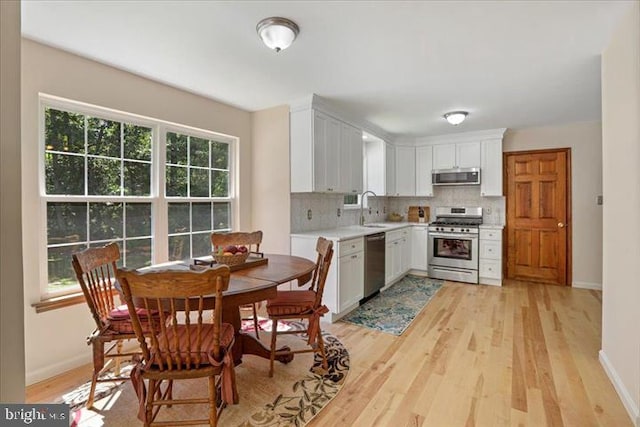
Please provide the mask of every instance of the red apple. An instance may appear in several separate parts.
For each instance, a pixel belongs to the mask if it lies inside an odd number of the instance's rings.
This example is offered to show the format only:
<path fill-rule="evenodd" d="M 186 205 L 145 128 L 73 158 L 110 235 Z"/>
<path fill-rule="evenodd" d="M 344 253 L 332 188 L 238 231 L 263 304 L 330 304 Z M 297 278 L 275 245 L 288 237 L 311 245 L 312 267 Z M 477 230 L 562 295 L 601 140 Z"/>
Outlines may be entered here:
<path fill-rule="evenodd" d="M 224 248 L 224 252 L 228 252 L 232 254 L 234 254 L 239 250 L 233 245 L 229 245 Z"/>
<path fill-rule="evenodd" d="M 240 245 L 237 249 L 239 253 L 246 253 L 248 250 L 246 246 L 242 245 L 241 247 Z"/>

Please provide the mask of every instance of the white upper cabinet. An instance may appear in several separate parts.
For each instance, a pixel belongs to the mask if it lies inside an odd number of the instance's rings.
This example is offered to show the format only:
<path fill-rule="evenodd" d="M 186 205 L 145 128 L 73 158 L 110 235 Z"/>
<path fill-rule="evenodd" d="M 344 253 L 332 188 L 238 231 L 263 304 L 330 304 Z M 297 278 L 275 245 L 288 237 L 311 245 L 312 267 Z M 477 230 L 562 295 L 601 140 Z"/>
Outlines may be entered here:
<path fill-rule="evenodd" d="M 406 146 L 397 146 L 395 149 L 395 178 L 396 176 L 395 188 L 397 196 L 415 196 L 416 183 L 415 172 L 415 148 Z"/>
<path fill-rule="evenodd" d="M 386 157 L 385 161 L 386 167 L 386 175 L 385 179 L 386 183 L 386 196 L 396 196 L 396 178 L 395 173 L 396 169 L 395 160 L 396 162 L 395 152 L 396 154 L 395 148 L 392 144 L 385 144 L 386 148 Z"/>
<path fill-rule="evenodd" d="M 480 186 L 481 196 L 503 196 L 503 178 L 502 155 L 502 139 L 491 139 L 481 141 L 481 184 Z"/>
<path fill-rule="evenodd" d="M 363 158 L 362 135 L 360 130 L 320 111 L 310 108 L 290 112 L 290 119 L 291 188 L 291 192 L 319 192 L 358 193 L 362 191 L 363 183 Z"/>
<path fill-rule="evenodd" d="M 416 196 L 420 196 L 433 197 L 432 173 L 433 165 L 433 146 L 422 146 L 416 148 L 416 166 L 415 170 L 416 178 Z"/>
<path fill-rule="evenodd" d="M 359 194 L 363 192 L 363 155 L 364 150 L 361 130 L 353 126 L 343 123 L 341 130 L 341 152 L 345 155 L 341 155 L 340 163 L 341 179 L 340 187 L 344 193 Z"/>
<path fill-rule="evenodd" d="M 480 167 L 481 156 L 480 155 L 480 142 L 464 142 L 466 143 L 446 144 L 437 144 L 433 146 L 433 169 L 469 168 L 470 167 Z"/>

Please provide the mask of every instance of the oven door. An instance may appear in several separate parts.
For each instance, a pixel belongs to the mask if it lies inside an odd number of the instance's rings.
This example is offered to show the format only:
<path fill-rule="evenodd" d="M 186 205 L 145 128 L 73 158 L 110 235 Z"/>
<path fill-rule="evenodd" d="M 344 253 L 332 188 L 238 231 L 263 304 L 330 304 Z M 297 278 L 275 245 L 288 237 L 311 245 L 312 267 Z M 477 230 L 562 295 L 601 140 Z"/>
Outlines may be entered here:
<path fill-rule="evenodd" d="M 447 233 L 429 232 L 429 266 L 440 266 L 465 269 L 474 270 L 478 270 L 478 236 L 471 235 Z"/>

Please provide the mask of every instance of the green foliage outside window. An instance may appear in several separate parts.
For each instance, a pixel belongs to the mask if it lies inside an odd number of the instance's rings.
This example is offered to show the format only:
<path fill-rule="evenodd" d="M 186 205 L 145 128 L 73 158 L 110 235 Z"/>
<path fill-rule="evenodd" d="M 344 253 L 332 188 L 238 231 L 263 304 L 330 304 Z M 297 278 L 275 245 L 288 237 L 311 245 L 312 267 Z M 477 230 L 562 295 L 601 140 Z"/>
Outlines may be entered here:
<path fill-rule="evenodd" d="M 118 242 L 121 253 L 120 265 L 132 268 L 147 266 L 152 262 L 154 237 L 152 228 L 153 206 L 152 189 L 153 129 L 146 126 L 47 107 L 45 111 L 44 142 L 44 171 L 47 219 L 48 292 L 59 293 L 77 284 L 71 264 L 71 254 L 87 248 Z M 168 233 L 162 236 L 168 239 L 170 261 L 209 254 L 211 250 L 210 237 L 211 231 L 231 230 L 230 173 L 230 143 L 174 132 L 166 132 L 165 195 L 170 201 L 168 205 Z"/>

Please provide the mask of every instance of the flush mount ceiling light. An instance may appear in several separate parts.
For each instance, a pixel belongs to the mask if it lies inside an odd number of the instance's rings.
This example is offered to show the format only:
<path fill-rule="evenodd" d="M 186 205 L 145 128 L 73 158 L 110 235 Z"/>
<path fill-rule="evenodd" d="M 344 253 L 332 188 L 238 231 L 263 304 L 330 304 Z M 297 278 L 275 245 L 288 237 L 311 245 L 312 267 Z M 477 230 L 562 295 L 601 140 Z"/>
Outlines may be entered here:
<path fill-rule="evenodd" d="M 465 120 L 467 115 L 468 115 L 468 112 L 464 111 L 452 111 L 454 112 L 449 112 L 445 114 L 444 113 L 444 118 L 452 125 L 456 126 L 461 123 Z"/>
<path fill-rule="evenodd" d="M 267 47 L 279 52 L 289 47 L 295 39 L 299 32 L 299 28 L 296 23 L 288 19 L 280 17 L 270 17 L 262 20 L 258 23 L 256 29 L 258 34 Z"/>

